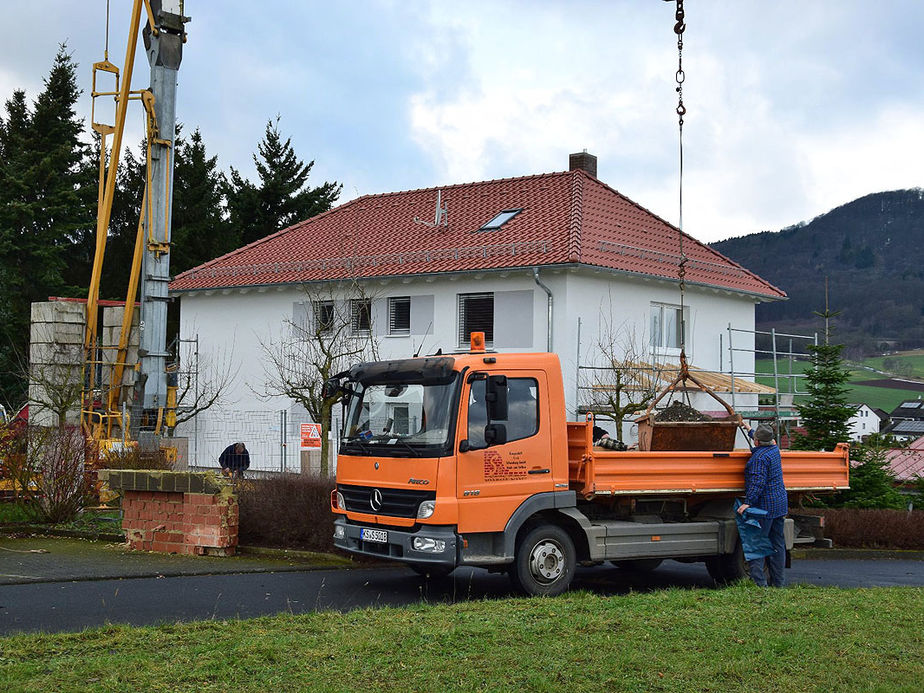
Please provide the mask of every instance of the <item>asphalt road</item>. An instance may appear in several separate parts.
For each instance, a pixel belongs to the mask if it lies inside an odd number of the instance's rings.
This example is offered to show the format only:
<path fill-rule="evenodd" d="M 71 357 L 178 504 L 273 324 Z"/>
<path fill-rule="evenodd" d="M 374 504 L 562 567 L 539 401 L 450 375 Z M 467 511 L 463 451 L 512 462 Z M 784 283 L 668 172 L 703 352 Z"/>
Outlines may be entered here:
<path fill-rule="evenodd" d="M 458 569 L 450 578 L 427 580 L 402 567 L 372 569 L 255 573 L 6 585 L 0 586 L 0 634 L 34 631 L 61 632 L 114 623 L 140 625 L 214 619 L 247 618 L 283 612 L 301 613 L 322 610 L 345 610 L 373 606 L 396 606 L 421 602 L 450 602 L 511 596 L 508 577 L 476 569 Z M 790 583 L 851 587 L 892 586 L 924 586 L 924 561 L 902 560 L 806 560 L 795 562 L 787 573 Z M 632 573 L 608 566 L 579 569 L 573 586 L 607 596 L 674 586 L 690 588 L 713 586 L 702 564 L 689 564 L 667 561 L 655 571 L 647 574 Z"/>

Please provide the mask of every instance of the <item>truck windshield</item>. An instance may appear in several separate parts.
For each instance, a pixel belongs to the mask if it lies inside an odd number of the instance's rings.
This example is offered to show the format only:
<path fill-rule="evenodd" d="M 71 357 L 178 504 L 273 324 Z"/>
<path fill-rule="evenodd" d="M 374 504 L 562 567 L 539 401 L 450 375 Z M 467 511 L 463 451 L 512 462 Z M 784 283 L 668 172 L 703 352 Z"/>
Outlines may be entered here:
<path fill-rule="evenodd" d="M 405 383 L 397 384 L 370 384 L 354 383 L 347 410 L 340 451 L 353 455 L 417 456 L 439 456 L 450 444 L 454 429 L 456 406 L 457 377 L 453 376 L 449 383 L 435 384 Z"/>

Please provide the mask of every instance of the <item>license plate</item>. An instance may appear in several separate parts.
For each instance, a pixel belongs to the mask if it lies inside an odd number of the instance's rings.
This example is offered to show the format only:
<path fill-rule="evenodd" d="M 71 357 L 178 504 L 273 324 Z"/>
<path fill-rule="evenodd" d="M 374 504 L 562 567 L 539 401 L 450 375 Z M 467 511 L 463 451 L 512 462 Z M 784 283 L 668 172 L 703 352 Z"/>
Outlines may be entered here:
<path fill-rule="evenodd" d="M 384 530 L 380 530 L 364 528 L 361 531 L 361 537 L 363 541 L 366 541 L 380 543 L 388 543 L 388 532 Z"/>

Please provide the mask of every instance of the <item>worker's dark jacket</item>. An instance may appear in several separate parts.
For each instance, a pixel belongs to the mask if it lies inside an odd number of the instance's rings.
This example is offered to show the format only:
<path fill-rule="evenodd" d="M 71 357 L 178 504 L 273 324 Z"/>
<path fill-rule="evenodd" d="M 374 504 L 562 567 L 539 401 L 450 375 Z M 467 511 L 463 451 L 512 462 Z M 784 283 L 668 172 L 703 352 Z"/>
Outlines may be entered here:
<path fill-rule="evenodd" d="M 223 451 L 219 457 L 219 463 L 222 469 L 228 469 L 232 471 L 240 471 L 247 470 L 250 465 L 250 460 L 249 453 L 246 449 L 241 453 L 235 452 L 236 444 L 231 444 Z"/>
<path fill-rule="evenodd" d="M 768 519 L 783 517 L 788 513 L 787 493 L 783 481 L 783 475 L 779 448 L 775 445 L 761 445 L 754 448 L 751 456 L 745 467 L 745 483 L 746 503 L 754 507 L 767 511 Z"/>

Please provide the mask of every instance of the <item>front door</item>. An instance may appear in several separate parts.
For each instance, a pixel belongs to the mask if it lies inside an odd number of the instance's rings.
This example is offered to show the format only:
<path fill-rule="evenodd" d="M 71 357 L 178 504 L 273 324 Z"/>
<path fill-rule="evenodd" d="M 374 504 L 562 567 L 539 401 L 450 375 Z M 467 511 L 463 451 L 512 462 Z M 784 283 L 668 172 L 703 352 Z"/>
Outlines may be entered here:
<path fill-rule="evenodd" d="M 459 506 L 459 529 L 460 533 L 501 531 L 516 508 L 528 497 L 534 494 L 553 490 L 548 423 L 549 412 L 545 373 L 541 371 L 519 370 L 508 372 L 508 419 L 491 422 L 506 425 L 507 443 L 485 447 L 484 430 L 487 420 L 485 397 L 485 373 L 475 373 L 468 376 L 463 391 L 459 422 L 462 431 L 467 432 L 470 450 L 458 453 L 457 479 Z"/>

